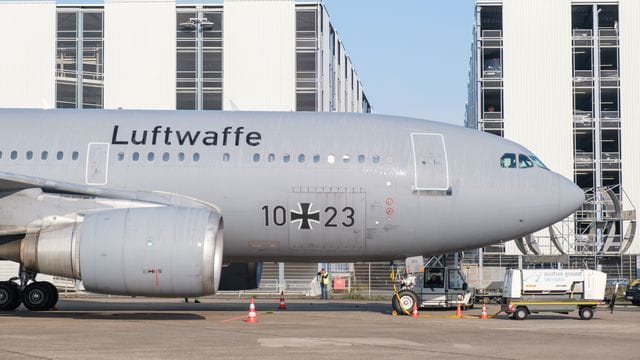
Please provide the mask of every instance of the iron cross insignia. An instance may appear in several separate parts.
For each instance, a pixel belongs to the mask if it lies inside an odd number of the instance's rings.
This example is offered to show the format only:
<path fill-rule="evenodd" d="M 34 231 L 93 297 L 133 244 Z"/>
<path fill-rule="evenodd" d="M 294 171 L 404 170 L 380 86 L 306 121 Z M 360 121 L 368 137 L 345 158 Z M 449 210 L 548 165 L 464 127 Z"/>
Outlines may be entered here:
<path fill-rule="evenodd" d="M 298 203 L 299 213 L 291 209 L 291 222 L 293 223 L 298 222 L 298 229 L 303 229 L 308 230 L 312 229 L 310 222 L 320 223 L 320 215 L 319 211 L 311 211 L 312 203 Z"/>

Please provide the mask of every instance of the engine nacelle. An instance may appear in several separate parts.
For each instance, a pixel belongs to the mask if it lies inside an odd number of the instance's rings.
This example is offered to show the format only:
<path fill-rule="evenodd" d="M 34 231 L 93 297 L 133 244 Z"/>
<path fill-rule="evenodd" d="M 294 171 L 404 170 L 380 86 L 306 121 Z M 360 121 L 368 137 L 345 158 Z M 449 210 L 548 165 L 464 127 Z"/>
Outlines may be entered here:
<path fill-rule="evenodd" d="M 20 248 L 20 259 L 29 270 L 71 278 L 82 279 L 84 287 L 89 291 L 110 294 L 169 297 L 198 296 L 213 294 L 218 289 L 222 271 L 223 235 L 223 221 L 219 214 L 205 209 L 178 207 L 148 207 L 107 210 L 86 214 L 75 223 L 54 226 L 44 229 L 37 235 L 31 235 L 22 240 Z"/>

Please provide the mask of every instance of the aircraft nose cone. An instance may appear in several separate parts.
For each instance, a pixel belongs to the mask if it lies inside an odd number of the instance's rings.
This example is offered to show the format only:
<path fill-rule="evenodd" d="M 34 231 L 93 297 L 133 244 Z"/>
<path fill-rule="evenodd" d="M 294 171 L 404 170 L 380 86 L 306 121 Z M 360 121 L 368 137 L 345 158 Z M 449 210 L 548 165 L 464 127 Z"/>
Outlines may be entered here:
<path fill-rule="evenodd" d="M 578 210 L 583 204 L 585 200 L 585 194 L 583 190 L 575 184 L 562 176 L 559 180 L 559 206 L 560 210 L 568 216 Z"/>

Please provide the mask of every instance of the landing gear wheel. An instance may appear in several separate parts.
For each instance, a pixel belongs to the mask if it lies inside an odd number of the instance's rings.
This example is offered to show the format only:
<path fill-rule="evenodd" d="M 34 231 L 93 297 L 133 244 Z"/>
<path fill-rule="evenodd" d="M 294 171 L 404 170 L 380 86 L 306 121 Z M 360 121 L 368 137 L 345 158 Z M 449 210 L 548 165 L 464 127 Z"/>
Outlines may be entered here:
<path fill-rule="evenodd" d="M 14 310 L 19 306 L 21 302 L 20 293 L 18 287 L 15 283 L 8 281 L 0 282 L 0 311 L 9 311 Z"/>
<path fill-rule="evenodd" d="M 520 308 L 517 308 L 513 315 L 515 320 L 524 320 L 527 318 L 528 314 L 528 313 L 527 309 L 523 307 L 518 307 Z"/>
<path fill-rule="evenodd" d="M 30 311 L 45 311 L 51 309 L 57 301 L 58 296 L 57 289 L 51 284 L 47 282 L 33 282 L 27 286 L 22 295 L 22 302 Z"/>
<path fill-rule="evenodd" d="M 592 308 L 588 307 L 583 307 L 579 309 L 579 315 L 582 320 L 589 320 L 593 318 L 594 314 L 594 312 Z"/>
<path fill-rule="evenodd" d="M 53 309 L 56 305 L 59 299 L 59 294 L 57 288 L 52 284 L 48 282 L 41 282 L 41 284 L 43 284 L 50 288 L 50 291 L 52 295 L 49 306 L 48 306 L 47 310 Z"/>
<path fill-rule="evenodd" d="M 406 315 L 405 309 L 410 313 L 412 312 L 414 305 L 418 303 L 418 297 L 413 291 L 409 290 L 400 290 L 397 295 L 393 294 L 392 305 L 393 309 L 399 314 Z"/>

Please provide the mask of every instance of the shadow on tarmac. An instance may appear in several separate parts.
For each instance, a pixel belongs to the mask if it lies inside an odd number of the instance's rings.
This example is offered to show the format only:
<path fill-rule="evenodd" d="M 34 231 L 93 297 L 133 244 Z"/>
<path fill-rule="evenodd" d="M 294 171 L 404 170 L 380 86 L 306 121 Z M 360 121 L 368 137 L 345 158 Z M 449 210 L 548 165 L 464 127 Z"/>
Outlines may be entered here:
<path fill-rule="evenodd" d="M 112 313 L 98 312 L 84 312 L 62 311 L 55 311 L 35 312 L 24 310 L 23 311 L 1 312 L 0 317 L 38 318 L 65 319 L 88 320 L 123 320 L 127 321 L 140 320 L 178 320 L 182 321 L 187 320 L 205 320 L 206 318 L 200 315 L 189 313 L 152 312 L 130 313 L 124 312 L 120 313 L 116 312 Z"/>
<path fill-rule="evenodd" d="M 60 299 L 56 310 L 37 312 L 29 311 L 22 306 L 15 311 L 0 312 L 0 317 L 47 318 L 66 318 L 83 320 L 203 320 L 207 318 L 193 312 L 247 312 L 249 307 L 249 299 L 235 300 L 205 300 L 201 299 L 201 303 L 184 303 L 178 299 L 165 301 L 151 300 L 147 302 L 139 298 L 131 301 L 111 300 Z M 390 304 L 384 303 L 364 302 L 324 301 L 287 302 L 287 312 L 364 312 L 384 314 L 390 314 Z M 257 311 L 264 313 L 282 311 L 277 309 L 280 302 L 271 300 L 261 299 L 255 301 Z"/>

